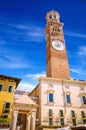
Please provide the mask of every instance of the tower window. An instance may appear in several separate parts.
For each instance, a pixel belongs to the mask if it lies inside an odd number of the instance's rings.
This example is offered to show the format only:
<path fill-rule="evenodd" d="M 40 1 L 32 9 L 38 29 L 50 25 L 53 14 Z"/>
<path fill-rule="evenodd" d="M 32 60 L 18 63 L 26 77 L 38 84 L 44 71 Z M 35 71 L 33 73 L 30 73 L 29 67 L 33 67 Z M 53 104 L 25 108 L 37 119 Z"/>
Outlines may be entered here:
<path fill-rule="evenodd" d="M 49 93 L 49 102 L 53 102 L 53 93 Z"/>
<path fill-rule="evenodd" d="M 8 92 L 12 92 L 12 88 L 14 87 L 10 86 L 8 88 Z"/>
<path fill-rule="evenodd" d="M 2 89 L 3 85 L 1 83 L 0 85 L 0 91 L 2 91 Z"/>
<path fill-rule="evenodd" d="M 67 103 L 71 103 L 70 96 L 71 95 L 66 95 L 66 99 Z"/>
<path fill-rule="evenodd" d="M 60 32 L 60 29 L 56 30 L 59 32 Z"/>
<path fill-rule="evenodd" d="M 54 18 L 56 18 L 56 15 L 54 15 Z"/>
<path fill-rule="evenodd" d="M 52 15 L 51 16 L 50 14 L 49 19 L 52 19 Z"/>

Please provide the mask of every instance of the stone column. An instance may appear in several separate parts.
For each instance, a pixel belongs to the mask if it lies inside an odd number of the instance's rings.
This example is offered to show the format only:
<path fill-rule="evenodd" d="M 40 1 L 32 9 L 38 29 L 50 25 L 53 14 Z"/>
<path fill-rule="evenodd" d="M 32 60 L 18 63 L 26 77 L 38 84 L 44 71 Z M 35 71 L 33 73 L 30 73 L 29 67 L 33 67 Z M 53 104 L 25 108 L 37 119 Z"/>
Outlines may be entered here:
<path fill-rule="evenodd" d="M 32 112 L 32 118 L 31 122 L 32 120 L 31 125 L 31 130 L 35 130 L 35 126 L 36 116 L 36 112 L 34 112 L 36 111 Z"/>
<path fill-rule="evenodd" d="M 30 130 L 31 122 L 31 115 L 27 115 L 26 128 L 26 130 Z"/>
<path fill-rule="evenodd" d="M 18 115 L 18 111 L 16 110 L 14 110 L 13 119 L 12 124 L 13 122 L 12 126 L 13 124 L 12 129 L 12 130 L 16 130 L 17 120 Z"/>

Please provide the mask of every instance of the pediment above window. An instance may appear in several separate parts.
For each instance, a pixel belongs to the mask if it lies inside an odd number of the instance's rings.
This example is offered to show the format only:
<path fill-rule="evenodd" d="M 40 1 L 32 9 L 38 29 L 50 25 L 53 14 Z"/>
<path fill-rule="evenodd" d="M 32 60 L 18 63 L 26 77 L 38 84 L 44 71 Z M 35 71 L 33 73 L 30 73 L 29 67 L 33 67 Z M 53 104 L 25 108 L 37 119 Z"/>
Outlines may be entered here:
<path fill-rule="evenodd" d="M 56 92 L 52 89 L 49 89 L 48 91 L 47 89 L 47 93 L 52 93 Z"/>

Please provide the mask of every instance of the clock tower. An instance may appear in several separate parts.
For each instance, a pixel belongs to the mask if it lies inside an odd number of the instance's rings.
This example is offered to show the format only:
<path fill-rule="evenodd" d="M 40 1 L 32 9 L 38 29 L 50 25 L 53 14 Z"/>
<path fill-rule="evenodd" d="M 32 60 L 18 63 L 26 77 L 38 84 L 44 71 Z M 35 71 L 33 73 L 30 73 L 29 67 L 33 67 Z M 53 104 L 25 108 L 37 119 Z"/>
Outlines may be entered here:
<path fill-rule="evenodd" d="M 58 12 L 51 10 L 53 11 L 48 12 L 46 16 L 47 23 L 45 31 L 46 31 L 46 71 L 47 77 L 57 78 L 62 79 L 70 79 L 70 73 L 69 69 L 68 60 L 66 52 L 66 48 L 65 43 L 63 31 L 63 23 L 60 22 L 60 16 Z"/>

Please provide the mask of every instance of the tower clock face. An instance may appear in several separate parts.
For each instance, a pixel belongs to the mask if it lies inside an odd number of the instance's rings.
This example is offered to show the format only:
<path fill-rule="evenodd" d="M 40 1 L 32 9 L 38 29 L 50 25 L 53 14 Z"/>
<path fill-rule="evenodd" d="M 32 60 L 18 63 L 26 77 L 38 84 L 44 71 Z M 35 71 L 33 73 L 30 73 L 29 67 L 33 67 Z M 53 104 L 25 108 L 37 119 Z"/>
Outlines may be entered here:
<path fill-rule="evenodd" d="M 62 41 L 57 40 L 53 40 L 52 43 L 52 47 L 57 50 L 64 50 L 64 43 L 60 42 Z"/>

